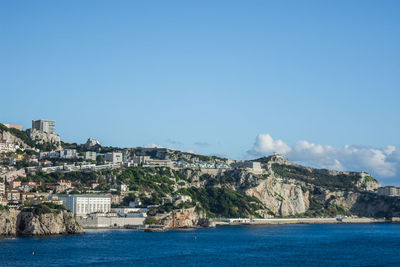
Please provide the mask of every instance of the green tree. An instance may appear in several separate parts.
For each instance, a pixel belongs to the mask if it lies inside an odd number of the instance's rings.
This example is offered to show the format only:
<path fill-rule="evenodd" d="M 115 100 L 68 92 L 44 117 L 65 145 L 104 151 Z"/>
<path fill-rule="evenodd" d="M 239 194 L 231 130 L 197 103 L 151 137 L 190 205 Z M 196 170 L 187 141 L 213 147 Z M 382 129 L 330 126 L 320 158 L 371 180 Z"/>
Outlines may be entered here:
<path fill-rule="evenodd" d="M 98 155 L 96 158 L 96 161 L 98 165 L 101 165 L 105 163 L 104 157 L 102 155 Z"/>

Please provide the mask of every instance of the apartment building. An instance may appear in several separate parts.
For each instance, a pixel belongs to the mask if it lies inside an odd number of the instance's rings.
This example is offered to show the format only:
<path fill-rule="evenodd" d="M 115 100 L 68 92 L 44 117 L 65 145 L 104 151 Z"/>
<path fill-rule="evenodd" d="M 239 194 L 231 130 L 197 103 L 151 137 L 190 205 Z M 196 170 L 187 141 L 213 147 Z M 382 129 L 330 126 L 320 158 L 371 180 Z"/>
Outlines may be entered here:
<path fill-rule="evenodd" d="M 111 211 L 111 199 L 109 196 L 99 195 L 81 194 L 83 195 L 77 194 L 71 195 L 58 195 L 58 199 L 61 200 L 68 210 L 70 210 L 76 216 L 85 216 L 92 213 L 100 212 L 105 213 Z"/>
<path fill-rule="evenodd" d="M 55 121 L 53 120 L 46 120 L 40 119 L 42 120 L 32 120 L 32 129 L 34 129 L 42 131 L 48 133 L 55 134 Z"/>
<path fill-rule="evenodd" d="M 115 163 L 122 163 L 123 161 L 123 157 L 121 152 L 108 152 L 110 153 L 106 153 L 104 159 L 105 157 L 105 161 Z"/>

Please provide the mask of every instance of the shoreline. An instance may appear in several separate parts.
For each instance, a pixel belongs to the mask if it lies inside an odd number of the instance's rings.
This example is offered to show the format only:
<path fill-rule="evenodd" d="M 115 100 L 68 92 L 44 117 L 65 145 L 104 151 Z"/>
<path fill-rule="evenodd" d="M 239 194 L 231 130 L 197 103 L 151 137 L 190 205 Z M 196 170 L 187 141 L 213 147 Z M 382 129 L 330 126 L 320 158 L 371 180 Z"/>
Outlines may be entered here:
<path fill-rule="evenodd" d="M 260 219 L 221 219 L 217 221 L 214 221 L 215 225 L 269 225 L 292 224 L 340 224 L 345 223 L 343 224 L 364 223 L 383 223 L 398 222 L 398 219 L 392 220 L 386 219 L 380 218 L 382 219 L 363 217 L 357 217 L 355 218 L 282 218 Z"/>
<path fill-rule="evenodd" d="M 116 227 L 111 227 L 107 228 L 103 227 L 95 228 L 91 227 L 83 228 L 89 230 L 116 229 L 114 230 L 123 229 L 127 229 L 142 230 L 146 232 L 155 232 L 176 231 L 195 230 L 207 228 L 214 228 L 218 226 L 248 226 L 271 225 L 303 224 L 358 224 L 381 223 L 400 223 L 400 218 L 387 219 L 383 219 L 369 218 L 365 217 L 363 218 L 286 218 L 264 219 L 226 219 L 212 220 L 210 226 L 194 226 L 176 227 L 150 226 L 132 227 L 134 226 Z"/>

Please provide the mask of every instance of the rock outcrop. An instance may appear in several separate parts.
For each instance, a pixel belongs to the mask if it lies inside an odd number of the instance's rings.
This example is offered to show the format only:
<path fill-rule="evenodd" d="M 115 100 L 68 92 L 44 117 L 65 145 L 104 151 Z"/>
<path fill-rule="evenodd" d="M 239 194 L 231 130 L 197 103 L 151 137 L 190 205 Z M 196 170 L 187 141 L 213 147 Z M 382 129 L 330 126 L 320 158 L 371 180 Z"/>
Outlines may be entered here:
<path fill-rule="evenodd" d="M 208 227 L 212 223 L 208 219 L 204 213 L 196 211 L 195 207 L 192 208 L 175 210 L 166 214 L 158 215 L 156 218 L 161 224 L 168 228 L 175 228 L 196 227 L 203 226 Z"/>
<path fill-rule="evenodd" d="M 10 144 L 18 145 L 20 148 L 29 149 L 33 149 L 28 145 L 24 142 L 24 141 L 19 138 L 15 136 L 11 133 L 6 131 L 0 131 L 0 141 Z"/>
<path fill-rule="evenodd" d="M 71 234 L 83 233 L 82 228 L 77 223 L 71 212 L 66 211 L 62 211 L 58 213 L 49 213 L 38 215 L 33 212 L 3 211 L 0 214 L 0 235 L 15 236 L 37 236 L 48 235 Z"/>
<path fill-rule="evenodd" d="M 268 210 L 276 216 L 286 216 L 304 213 L 309 207 L 309 191 L 303 192 L 301 187 L 295 184 L 283 183 L 274 178 L 269 177 L 269 178 L 260 181 L 258 185 L 250 188 L 245 191 L 246 195 L 257 197 L 265 206 Z"/>
<path fill-rule="evenodd" d="M 0 211 L 0 237 L 1 235 L 10 236 L 17 235 L 17 223 L 19 211 Z"/>
<path fill-rule="evenodd" d="M 56 134 L 53 134 L 45 132 L 35 129 L 29 129 L 29 135 L 32 140 L 39 144 L 49 143 L 55 146 L 56 147 L 55 150 L 59 150 L 62 149 L 61 143 L 60 136 Z"/>

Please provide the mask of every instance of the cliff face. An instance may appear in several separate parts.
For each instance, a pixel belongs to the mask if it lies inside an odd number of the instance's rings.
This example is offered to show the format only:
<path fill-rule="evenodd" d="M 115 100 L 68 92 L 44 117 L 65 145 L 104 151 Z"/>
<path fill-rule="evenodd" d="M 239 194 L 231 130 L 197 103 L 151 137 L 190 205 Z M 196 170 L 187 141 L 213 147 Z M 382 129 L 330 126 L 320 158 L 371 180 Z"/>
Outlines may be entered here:
<path fill-rule="evenodd" d="M 15 235 L 30 236 L 47 235 L 70 234 L 83 233 L 82 229 L 76 222 L 71 212 L 63 211 L 57 214 L 53 213 L 50 213 L 38 215 L 32 212 L 26 212 L 4 211 L 0 213 L 0 235 Z"/>
<path fill-rule="evenodd" d="M 10 144 L 14 144 L 18 145 L 23 148 L 26 149 L 30 149 L 32 148 L 19 138 L 15 136 L 9 132 L 5 131 L 0 131 L 0 141 L 3 141 Z"/>
<path fill-rule="evenodd" d="M 309 191 L 303 192 L 301 187 L 295 184 L 283 183 L 273 178 L 269 177 L 269 178 L 260 181 L 258 185 L 249 189 L 245 191 L 246 195 L 257 197 L 265 206 L 269 210 L 276 215 L 283 216 L 293 215 L 298 214 L 304 213 L 308 209 L 309 205 Z"/>
<path fill-rule="evenodd" d="M 200 213 L 196 212 L 195 207 L 186 209 L 175 210 L 169 213 L 157 216 L 156 219 L 163 225 L 169 228 L 195 227 L 200 226 L 210 226 L 210 223 L 205 214 L 200 212 Z"/>
<path fill-rule="evenodd" d="M 29 133 L 30 138 L 35 141 L 39 144 L 48 143 L 52 144 L 56 146 L 56 149 L 54 150 L 58 150 L 62 149 L 60 137 L 56 134 L 53 134 L 49 133 L 34 129 L 31 129 Z"/>
<path fill-rule="evenodd" d="M 19 212 L 13 211 L 1 211 L 0 214 L 0 236 L 3 235 L 9 236 L 16 235 L 17 233 L 17 220 Z"/>

